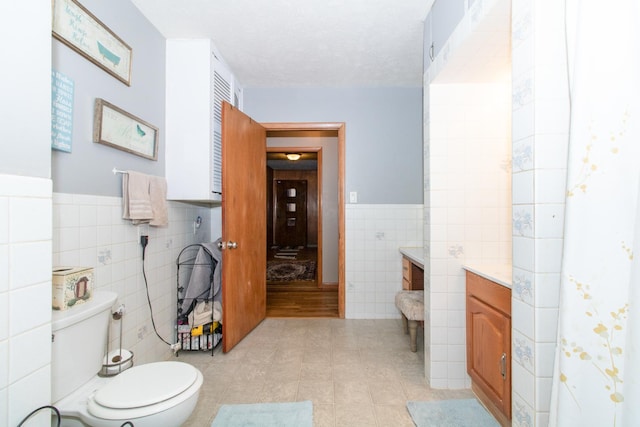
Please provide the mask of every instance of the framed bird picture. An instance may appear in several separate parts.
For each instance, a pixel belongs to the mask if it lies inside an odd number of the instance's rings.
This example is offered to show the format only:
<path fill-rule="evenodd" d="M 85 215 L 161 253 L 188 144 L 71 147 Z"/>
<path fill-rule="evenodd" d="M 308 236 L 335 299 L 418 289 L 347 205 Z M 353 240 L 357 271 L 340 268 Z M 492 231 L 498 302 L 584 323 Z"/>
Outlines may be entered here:
<path fill-rule="evenodd" d="M 152 160 L 157 161 L 158 144 L 158 128 L 102 99 L 97 98 L 95 102 L 94 113 L 93 141 L 102 144 L 115 148 Z"/>

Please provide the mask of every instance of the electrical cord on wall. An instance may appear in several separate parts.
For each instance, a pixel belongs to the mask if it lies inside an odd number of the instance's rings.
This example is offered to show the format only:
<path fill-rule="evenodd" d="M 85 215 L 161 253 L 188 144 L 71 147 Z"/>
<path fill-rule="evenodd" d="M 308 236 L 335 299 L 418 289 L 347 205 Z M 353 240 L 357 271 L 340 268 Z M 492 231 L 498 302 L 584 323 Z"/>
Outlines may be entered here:
<path fill-rule="evenodd" d="M 50 405 L 46 405 L 38 408 L 34 410 L 25 417 L 18 425 L 18 427 L 19 427 L 23 426 L 25 422 L 38 412 L 44 409 L 49 409 L 55 412 L 57 422 L 55 426 L 60 427 L 61 423 L 61 415 L 59 411 L 56 407 Z"/>
<path fill-rule="evenodd" d="M 173 345 L 163 338 L 158 332 L 155 324 L 152 306 L 149 293 L 148 283 L 146 275 L 145 266 L 145 258 L 146 248 L 148 244 L 149 239 L 147 235 L 140 236 L 140 241 L 142 248 L 142 270 L 145 286 L 147 299 L 150 311 L 151 317 L 151 321 L 154 331 L 158 338 L 168 345 L 173 348 Z"/>

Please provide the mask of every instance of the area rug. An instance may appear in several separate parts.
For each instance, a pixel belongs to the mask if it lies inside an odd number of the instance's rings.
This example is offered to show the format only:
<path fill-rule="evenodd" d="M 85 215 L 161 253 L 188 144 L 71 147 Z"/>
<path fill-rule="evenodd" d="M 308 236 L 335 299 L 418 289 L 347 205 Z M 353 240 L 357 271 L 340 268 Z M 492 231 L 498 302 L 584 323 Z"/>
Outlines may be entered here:
<path fill-rule="evenodd" d="M 272 282 L 310 281 L 315 279 L 316 262 L 312 260 L 269 260 L 267 263 L 267 281 Z"/>
<path fill-rule="evenodd" d="M 279 403 L 242 404 L 228 405 L 222 405 L 212 423 L 211 427 L 313 427 L 313 410 L 311 401 L 301 401 L 303 402 Z"/>
<path fill-rule="evenodd" d="M 277 246 L 274 247 L 277 251 L 274 256 L 274 258 L 279 259 L 288 259 L 293 260 L 297 259 L 298 252 L 305 247 L 301 246 Z"/>
<path fill-rule="evenodd" d="M 455 400 L 433 401 L 411 401 L 407 402 L 407 408 L 413 420 L 417 427 L 437 426 L 440 427 L 465 427 L 469 426 L 480 427 L 499 427 L 499 423 L 493 417 L 476 399 L 459 399 Z"/>

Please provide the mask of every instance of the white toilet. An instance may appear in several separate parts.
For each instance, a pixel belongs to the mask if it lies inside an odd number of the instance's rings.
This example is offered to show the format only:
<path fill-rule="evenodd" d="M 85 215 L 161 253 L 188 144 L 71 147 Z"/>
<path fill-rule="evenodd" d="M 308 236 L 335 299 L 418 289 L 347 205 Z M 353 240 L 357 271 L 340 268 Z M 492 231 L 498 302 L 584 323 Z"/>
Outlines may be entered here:
<path fill-rule="evenodd" d="M 201 372 L 189 364 L 172 361 L 151 363 L 133 367 L 113 377 L 101 377 L 97 375 L 102 366 L 111 311 L 117 296 L 114 292 L 95 291 L 91 299 L 80 306 L 67 310 L 54 312 L 52 322 L 53 341 L 52 346 L 52 402 L 62 415 L 62 426 L 118 427 L 130 420 L 135 427 L 181 426 L 195 409 L 203 379 Z"/>

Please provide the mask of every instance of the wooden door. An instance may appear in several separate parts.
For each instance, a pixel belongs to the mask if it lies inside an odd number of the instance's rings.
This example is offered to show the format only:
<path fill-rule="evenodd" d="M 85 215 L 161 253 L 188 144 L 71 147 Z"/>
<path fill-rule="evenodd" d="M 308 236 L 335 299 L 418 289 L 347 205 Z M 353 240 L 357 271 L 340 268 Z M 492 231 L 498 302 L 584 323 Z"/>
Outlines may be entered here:
<path fill-rule="evenodd" d="M 222 251 L 223 352 L 228 352 L 266 317 L 266 267 L 264 261 L 266 257 L 266 192 L 266 131 L 261 125 L 228 103 L 223 102 L 222 115 L 222 239 L 226 247 Z"/>
<path fill-rule="evenodd" d="M 275 244 L 281 246 L 307 246 L 307 180 L 277 180 L 275 195 L 276 199 Z"/>

